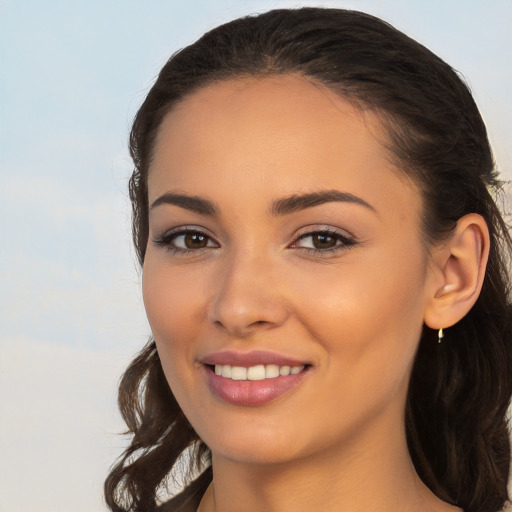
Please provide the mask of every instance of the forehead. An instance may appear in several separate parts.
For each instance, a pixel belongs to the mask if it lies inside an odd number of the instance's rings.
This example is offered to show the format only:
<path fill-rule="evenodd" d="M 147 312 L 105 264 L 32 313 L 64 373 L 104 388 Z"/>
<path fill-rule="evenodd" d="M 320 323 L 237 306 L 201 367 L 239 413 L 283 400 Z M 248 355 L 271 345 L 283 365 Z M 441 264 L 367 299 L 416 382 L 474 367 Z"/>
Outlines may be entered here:
<path fill-rule="evenodd" d="M 397 204 L 405 199 L 409 200 L 406 206 L 419 209 L 419 196 L 415 188 L 391 162 L 390 155 L 382 143 L 384 134 L 377 115 L 370 111 L 363 111 L 321 84 L 309 82 L 299 76 L 282 76 L 231 80 L 210 85 L 188 96 L 164 118 L 156 140 L 154 156 L 149 175 L 149 197 L 173 188 L 208 196 L 215 191 L 220 196 L 234 192 L 238 195 L 269 197 L 334 188 L 380 202 L 391 197 Z"/>
<path fill-rule="evenodd" d="M 191 136 L 195 139 L 198 135 L 205 143 L 210 142 L 215 146 L 230 139 L 251 144 L 261 143 L 261 149 L 277 149 L 281 145 L 299 145 L 312 151 L 322 137 L 327 145 L 348 142 L 347 132 L 351 132 L 351 143 L 372 139 L 366 150 L 382 149 L 377 141 L 382 139 L 383 131 L 376 115 L 369 110 L 363 111 L 329 89 L 325 85 L 292 75 L 280 75 L 260 78 L 252 77 L 222 81 L 205 87 L 187 96 L 165 117 L 158 134 L 157 143 L 164 138 L 166 145 L 172 136 L 179 140 Z M 208 128 L 217 128 L 207 133 Z M 308 141 L 317 143 L 308 145 Z"/>

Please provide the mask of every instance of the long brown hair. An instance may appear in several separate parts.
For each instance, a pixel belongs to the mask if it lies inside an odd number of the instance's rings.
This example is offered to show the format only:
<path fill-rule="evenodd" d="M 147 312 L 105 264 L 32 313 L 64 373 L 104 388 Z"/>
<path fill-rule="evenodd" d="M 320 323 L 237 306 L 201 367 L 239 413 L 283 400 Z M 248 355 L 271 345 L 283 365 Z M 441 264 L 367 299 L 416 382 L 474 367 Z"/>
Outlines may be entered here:
<path fill-rule="evenodd" d="M 144 262 L 148 233 L 147 177 L 157 132 L 165 115 L 183 98 L 199 88 L 218 81 L 247 76 L 265 76 L 289 73 L 299 74 L 323 84 L 355 104 L 378 113 L 387 132 L 389 149 L 401 170 L 411 176 L 421 190 L 424 198 L 423 227 L 426 246 L 449 236 L 459 218 L 470 212 L 481 214 L 488 224 L 491 238 L 490 257 L 482 291 L 473 309 L 447 333 L 446 342 L 438 346 L 433 331 L 424 328 L 411 378 L 406 409 L 406 429 L 410 453 L 420 478 L 441 498 L 470 512 L 497 512 L 508 499 L 507 490 L 510 456 L 510 446 L 506 412 L 512 390 L 510 277 L 505 258 L 512 246 L 509 232 L 492 196 L 499 188 L 486 129 L 468 87 L 455 71 L 429 50 L 379 19 L 360 12 L 334 9 L 306 8 L 292 10 L 277 10 L 232 21 L 213 30 L 169 59 L 137 114 L 131 131 L 130 148 L 135 167 L 129 186 L 133 209 L 133 238 L 141 266 Z M 106 499 L 111 511 L 153 511 L 157 505 L 159 492 L 174 473 L 185 470 L 189 485 L 160 510 L 176 510 L 185 505 L 195 508 L 212 477 L 208 461 L 209 452 L 180 410 L 165 379 L 154 343 L 152 339 L 127 369 L 119 388 L 119 405 L 133 440 L 104 483 Z"/>

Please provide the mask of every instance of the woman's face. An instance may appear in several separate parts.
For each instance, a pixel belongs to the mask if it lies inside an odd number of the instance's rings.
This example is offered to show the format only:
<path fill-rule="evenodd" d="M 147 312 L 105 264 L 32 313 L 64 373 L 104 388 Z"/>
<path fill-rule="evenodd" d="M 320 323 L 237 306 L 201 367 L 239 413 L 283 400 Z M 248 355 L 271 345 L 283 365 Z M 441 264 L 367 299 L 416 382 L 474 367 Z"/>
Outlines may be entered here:
<path fill-rule="evenodd" d="M 380 129 L 375 116 L 360 111 L 324 87 L 290 76 L 273 78 L 234 80 L 206 87 L 188 97 L 164 119 L 159 132 L 148 180 L 150 232 L 143 274 L 144 302 L 167 380 L 185 415 L 215 456 L 245 462 L 278 462 L 355 446 L 364 439 L 389 443 L 403 435 L 403 412 L 409 377 L 432 285 L 420 231 L 421 198 L 414 186 L 394 169 L 379 139 Z"/>

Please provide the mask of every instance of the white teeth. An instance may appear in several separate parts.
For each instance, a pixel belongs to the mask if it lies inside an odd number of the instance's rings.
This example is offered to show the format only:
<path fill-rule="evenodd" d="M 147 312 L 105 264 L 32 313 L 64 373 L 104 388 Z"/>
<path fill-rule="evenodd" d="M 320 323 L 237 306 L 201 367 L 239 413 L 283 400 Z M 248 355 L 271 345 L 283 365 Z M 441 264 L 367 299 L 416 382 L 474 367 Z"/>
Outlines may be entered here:
<path fill-rule="evenodd" d="M 272 365 L 267 365 L 265 368 L 265 378 L 274 378 L 279 376 L 280 374 L 280 370 L 278 365 L 276 365 L 270 364 Z"/>
<path fill-rule="evenodd" d="M 247 370 L 247 380 L 262 380 L 264 379 L 266 374 L 265 367 L 264 365 L 256 365 L 258 366 L 249 367 Z"/>
<path fill-rule="evenodd" d="M 279 371 L 281 376 L 287 376 L 290 374 L 291 368 L 290 366 L 282 366 Z"/>
<path fill-rule="evenodd" d="M 292 367 L 288 366 L 280 366 L 273 364 L 265 365 L 261 364 L 246 368 L 245 367 L 215 364 L 215 374 L 226 378 L 230 378 L 233 380 L 248 380 L 255 381 L 284 376 L 294 375 L 300 373 L 305 367 L 305 365 Z"/>
<path fill-rule="evenodd" d="M 232 366 L 231 371 L 231 379 L 234 380 L 247 380 L 247 368 L 243 367 Z"/>

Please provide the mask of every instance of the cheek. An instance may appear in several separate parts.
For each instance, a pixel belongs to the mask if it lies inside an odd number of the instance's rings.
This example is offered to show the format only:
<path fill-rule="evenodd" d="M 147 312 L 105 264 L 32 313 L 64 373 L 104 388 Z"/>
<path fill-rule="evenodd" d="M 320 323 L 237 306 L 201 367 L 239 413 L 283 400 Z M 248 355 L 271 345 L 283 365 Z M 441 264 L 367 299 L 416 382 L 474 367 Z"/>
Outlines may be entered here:
<path fill-rule="evenodd" d="M 330 356 L 331 363 L 337 365 L 340 374 L 353 376 L 375 372 L 382 377 L 384 373 L 395 374 L 399 380 L 407 375 L 421 334 L 423 324 L 425 269 L 422 254 L 416 254 L 408 261 L 397 260 L 397 253 L 383 251 L 370 261 L 355 258 L 334 272 L 328 272 L 324 276 L 314 275 L 310 282 L 301 282 L 293 295 L 307 298 L 307 308 L 296 308 L 302 312 L 301 323 L 306 326 Z"/>
<path fill-rule="evenodd" d="M 186 273 L 178 271 L 165 263 L 165 258 L 158 254 L 154 255 L 148 251 L 144 265 L 143 276 L 143 297 L 147 316 L 161 357 L 164 361 L 167 355 L 172 355 L 171 361 L 178 357 L 192 357 L 190 350 L 191 346 L 187 341 L 196 337 L 201 324 L 201 319 L 204 313 L 204 306 L 201 302 L 202 293 L 197 284 L 202 282 Z"/>
<path fill-rule="evenodd" d="M 175 398 L 184 412 L 189 416 L 190 404 L 194 404 L 194 398 L 197 394 L 196 369 L 195 364 L 194 341 L 201 338 L 201 319 L 205 310 L 201 298 L 205 295 L 197 288 L 200 281 L 184 272 L 171 267 L 160 254 L 153 254 L 148 251 L 144 265 L 143 276 L 143 297 L 147 315 L 165 376 Z"/>
<path fill-rule="evenodd" d="M 419 265 L 415 267 L 402 265 L 400 261 L 395 259 L 388 264 L 384 263 L 360 262 L 356 265 L 348 265 L 322 275 L 318 273 L 312 273 L 309 279 L 297 280 L 295 295 L 302 298 L 315 312 L 307 316 L 321 320 L 321 331 L 346 327 L 353 325 L 359 332 L 370 328 L 374 325 L 399 327 L 410 320 L 414 323 L 421 323 L 422 314 L 424 270 Z M 400 268 L 394 271 L 393 266 Z"/>
<path fill-rule="evenodd" d="M 422 328 L 422 296 L 420 292 L 423 279 L 421 268 L 408 269 L 383 275 L 382 268 L 371 268 L 365 265 L 365 269 L 360 271 L 352 266 L 325 280 L 316 280 L 316 286 L 307 286 L 302 290 L 296 289 L 297 296 L 308 297 L 307 308 L 302 307 L 301 323 L 323 349 L 325 363 L 318 368 L 323 377 L 323 391 L 309 405 L 310 411 L 318 411 L 315 417 L 326 417 L 324 428 L 334 437 L 344 428 L 355 432 L 364 422 L 378 416 L 389 405 L 399 419 L 403 407 L 411 369 Z M 326 408 L 330 410 L 329 415 L 325 415 Z M 331 390 L 325 395 L 325 389 Z"/>

